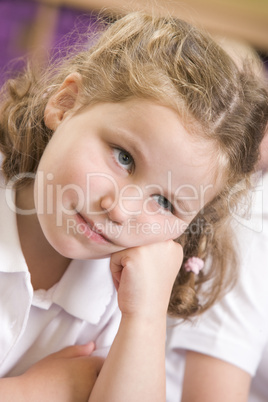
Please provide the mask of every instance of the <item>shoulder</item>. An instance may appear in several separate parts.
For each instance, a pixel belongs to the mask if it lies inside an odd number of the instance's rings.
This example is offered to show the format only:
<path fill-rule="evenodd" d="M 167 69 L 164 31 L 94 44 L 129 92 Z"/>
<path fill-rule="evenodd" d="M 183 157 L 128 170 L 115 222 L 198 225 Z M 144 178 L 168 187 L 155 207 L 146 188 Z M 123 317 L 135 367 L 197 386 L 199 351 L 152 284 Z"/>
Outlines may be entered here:
<path fill-rule="evenodd" d="M 237 246 L 240 266 L 238 282 L 233 289 L 207 311 L 200 316 L 188 322 L 168 320 L 167 349 L 167 359 L 175 359 L 174 355 L 181 350 L 191 350 L 224 360 L 239 367 L 253 375 L 259 363 L 260 357 L 268 338 L 268 324 L 267 320 L 268 300 L 267 284 L 268 276 L 268 215 L 266 211 L 268 203 L 267 195 L 268 187 L 268 175 L 265 175 L 254 189 L 258 200 L 253 206 L 249 219 L 237 220 L 235 224 L 237 240 Z M 252 344 L 256 345 L 253 351 Z"/>

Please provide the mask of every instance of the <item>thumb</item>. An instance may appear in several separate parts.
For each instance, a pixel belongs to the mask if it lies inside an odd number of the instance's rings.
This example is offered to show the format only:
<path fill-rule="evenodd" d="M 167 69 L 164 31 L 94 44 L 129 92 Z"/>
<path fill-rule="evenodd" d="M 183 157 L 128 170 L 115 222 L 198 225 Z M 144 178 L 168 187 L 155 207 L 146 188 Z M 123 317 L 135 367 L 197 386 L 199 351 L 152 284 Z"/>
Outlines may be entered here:
<path fill-rule="evenodd" d="M 55 358 L 72 358 L 84 356 L 89 356 L 95 349 L 95 344 L 92 340 L 86 344 L 82 345 L 75 345 L 69 346 L 53 354 Z"/>

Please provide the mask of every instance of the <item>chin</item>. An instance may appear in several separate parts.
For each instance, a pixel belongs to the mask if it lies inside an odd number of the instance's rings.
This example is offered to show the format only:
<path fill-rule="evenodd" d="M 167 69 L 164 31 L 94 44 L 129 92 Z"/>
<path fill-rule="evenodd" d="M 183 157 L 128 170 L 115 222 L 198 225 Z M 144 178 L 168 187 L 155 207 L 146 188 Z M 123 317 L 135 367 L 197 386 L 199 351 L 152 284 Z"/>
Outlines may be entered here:
<path fill-rule="evenodd" d="M 98 250 L 97 248 L 93 247 L 92 246 L 87 248 L 79 243 L 78 244 L 76 243 L 78 242 L 67 239 L 66 241 L 55 244 L 53 244 L 54 249 L 65 258 L 81 260 L 98 259 L 108 258 L 111 256 L 111 252 L 107 250 Z"/>

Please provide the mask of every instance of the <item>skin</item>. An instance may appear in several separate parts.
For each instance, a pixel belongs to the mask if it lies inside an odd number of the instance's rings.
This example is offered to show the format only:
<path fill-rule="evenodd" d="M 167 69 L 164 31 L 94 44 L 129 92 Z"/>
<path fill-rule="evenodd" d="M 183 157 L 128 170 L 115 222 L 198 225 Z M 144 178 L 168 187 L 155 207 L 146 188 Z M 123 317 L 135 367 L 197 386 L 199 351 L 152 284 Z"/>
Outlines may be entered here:
<path fill-rule="evenodd" d="M 199 402 L 200 400 L 208 402 L 214 402 L 216 396 L 217 402 L 244 402 L 248 401 L 248 395 L 251 378 L 249 374 L 237 367 L 222 360 L 211 357 L 197 352 L 187 351 L 186 356 L 186 363 L 184 380 L 183 385 L 183 389 L 182 402 Z"/>
<path fill-rule="evenodd" d="M 87 399 L 91 402 L 120 401 L 165 401 L 165 357 L 166 313 L 172 287 L 182 261 L 182 247 L 173 241 L 185 230 L 188 224 L 202 207 L 215 196 L 217 190 L 214 184 L 212 150 L 211 144 L 199 141 L 187 132 L 175 111 L 148 100 L 133 99 L 123 103 L 105 103 L 86 107 L 80 110 L 79 95 L 80 76 L 73 73 L 66 79 L 57 93 L 50 98 L 45 111 L 45 123 L 54 133 L 41 159 L 35 182 L 17 193 L 17 206 L 23 211 L 36 207 L 37 213 L 28 215 L 21 213 L 17 216 L 18 228 L 23 252 L 31 274 L 33 287 L 47 289 L 59 280 L 67 268 L 71 259 L 85 259 L 111 257 L 111 273 L 118 292 L 118 301 L 122 314 L 121 324 L 108 356 L 100 372 L 101 362 L 92 360 L 90 347 L 85 346 L 78 350 L 70 348 L 70 356 L 61 351 L 56 360 L 54 355 L 38 363 L 20 377 L 1 380 L 2 396 L 10 395 L 11 382 L 14 390 L 21 390 L 18 400 L 34 401 L 39 394 L 42 402 L 43 383 L 46 382 L 46 398 L 55 392 L 54 375 L 67 380 L 57 381 L 57 401 L 78 401 Z M 93 374 L 88 382 L 79 380 L 80 371 Z M 75 364 L 77 365 L 74 378 L 68 380 Z M 73 358 L 78 353 L 79 359 Z"/>
<path fill-rule="evenodd" d="M 68 258 L 102 258 L 124 249 L 177 238 L 185 229 L 188 224 L 205 203 L 214 196 L 213 179 L 208 167 L 212 160 L 207 155 L 207 149 L 202 149 L 201 144 L 193 140 L 181 123 L 176 113 L 167 108 L 145 100 L 132 100 L 124 103 L 108 103 L 91 106 L 77 113 L 65 113 L 60 122 L 53 120 L 53 109 L 48 105 L 46 112 L 46 122 L 49 127 L 56 130 L 41 159 L 35 184 L 35 204 L 38 210 L 38 218 L 43 232 L 50 243 L 60 254 Z M 54 193 L 52 208 L 47 201 L 47 192 L 52 185 L 61 187 L 62 197 Z M 108 238 L 107 243 L 95 238 L 87 226 L 95 226 Z M 173 205 L 172 213 L 160 203 L 167 202 Z M 183 210 L 180 202 L 187 202 L 189 212 Z M 119 159 L 125 156 L 129 158 L 129 163 L 125 164 Z M 202 201 L 201 194 L 203 187 L 208 188 Z M 167 184 L 169 174 L 171 185 Z M 74 106 L 74 112 L 80 106 Z M 50 208 L 52 213 L 45 213 Z M 168 142 L 165 136 L 168 131 Z M 168 227 L 176 227 L 173 231 Z M 162 200 L 164 196 L 168 201 Z"/>
<path fill-rule="evenodd" d="M 103 358 L 90 355 L 94 349 L 94 345 L 92 341 L 86 345 L 77 345 L 65 348 L 43 359 L 30 368 L 25 374 L 19 377 L 3 379 L 7 381 L 2 384 L 1 396 L 7 402 L 11 402 L 15 400 L 22 401 L 38 401 L 43 402 L 47 401 L 56 402 L 60 401 L 73 402 L 82 402 L 88 400 L 90 392 L 94 385 L 103 364 Z"/>

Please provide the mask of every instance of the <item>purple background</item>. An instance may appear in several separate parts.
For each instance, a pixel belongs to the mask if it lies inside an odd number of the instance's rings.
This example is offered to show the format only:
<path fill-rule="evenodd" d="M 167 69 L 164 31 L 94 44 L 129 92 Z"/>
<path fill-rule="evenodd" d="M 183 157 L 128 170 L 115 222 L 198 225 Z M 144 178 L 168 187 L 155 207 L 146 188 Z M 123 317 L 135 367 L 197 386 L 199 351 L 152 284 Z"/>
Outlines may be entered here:
<path fill-rule="evenodd" d="M 22 57 L 26 54 L 29 49 L 27 45 L 37 16 L 40 3 L 33 0 L 0 0 L 0 86 L 5 78 L 5 74 L 20 69 L 23 65 Z M 94 31 L 94 26 L 96 26 L 97 16 L 94 12 L 85 12 L 71 8 L 64 7 L 60 7 L 57 16 L 56 28 L 54 34 L 52 48 L 59 49 L 62 42 L 67 34 L 73 33 L 68 40 L 69 45 L 76 42 L 77 38 L 77 32 L 87 30 L 90 26 Z M 266 66 L 268 72 L 267 54 L 261 54 Z"/>
<path fill-rule="evenodd" d="M 28 51 L 27 45 L 32 33 L 32 31 L 38 12 L 39 3 L 32 0 L 0 0 L 0 82 L 4 81 L 4 74 L 21 68 L 24 62 L 18 59 L 23 57 Z M 52 47 L 59 48 L 59 45 L 68 33 L 73 32 L 68 38 L 68 44 L 76 43 L 78 31 L 82 32 L 88 29 L 88 27 L 92 27 L 92 31 L 96 25 L 97 17 L 93 11 L 89 13 L 70 8 L 60 7 L 57 16 L 56 28 L 54 33 Z"/>

